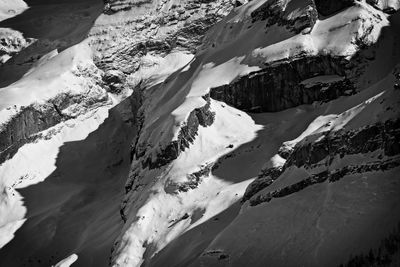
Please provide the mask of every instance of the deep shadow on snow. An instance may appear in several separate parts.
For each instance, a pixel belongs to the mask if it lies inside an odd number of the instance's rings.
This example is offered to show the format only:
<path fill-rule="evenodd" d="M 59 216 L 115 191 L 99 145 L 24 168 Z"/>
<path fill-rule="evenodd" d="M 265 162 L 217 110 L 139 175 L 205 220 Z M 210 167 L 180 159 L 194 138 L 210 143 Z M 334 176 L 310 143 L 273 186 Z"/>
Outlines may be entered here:
<path fill-rule="evenodd" d="M 88 136 L 85 140 L 65 143 L 60 149 L 56 164 L 57 169 L 43 182 L 20 190 L 27 208 L 27 220 L 17 232 L 14 239 L 0 250 L 0 266 L 50 266 L 75 252 L 79 257 L 74 266 L 108 266 L 112 246 L 123 225 L 119 212 L 120 205 L 124 192 L 124 185 L 127 178 L 130 166 L 130 145 L 137 129 L 132 125 L 134 119 L 128 98 L 109 111 L 109 116 L 99 128 Z"/>
<path fill-rule="evenodd" d="M 33 38 L 38 40 L 24 49 L 14 56 L 4 64 L 0 66 L 0 88 L 11 84 L 19 80 L 33 65 L 40 57 L 57 48 L 59 52 L 65 49 L 81 42 L 86 38 L 96 19 L 102 12 L 104 4 L 102 0 L 73 0 L 69 1 L 65 0 L 58 0 L 54 1 L 48 0 L 25 0 L 30 8 L 18 15 L 0 22 L 0 28 L 10 28 L 21 32 L 25 38 Z"/>

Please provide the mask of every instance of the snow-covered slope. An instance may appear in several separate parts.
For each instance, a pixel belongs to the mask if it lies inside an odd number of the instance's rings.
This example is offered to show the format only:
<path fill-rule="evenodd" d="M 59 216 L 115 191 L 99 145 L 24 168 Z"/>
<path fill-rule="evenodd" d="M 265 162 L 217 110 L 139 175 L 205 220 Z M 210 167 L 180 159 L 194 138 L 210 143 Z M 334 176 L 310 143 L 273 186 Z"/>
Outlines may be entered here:
<path fill-rule="evenodd" d="M 27 4 L 22 0 L 1 0 L 0 2 L 0 6 L 2 7 L 0 11 L 0 21 L 16 16 L 24 11 L 28 8 Z"/>
<path fill-rule="evenodd" d="M 97 56 L 100 50 L 86 30 L 94 21 L 99 5 L 96 1 L 82 3 L 78 1 L 52 3 L 48 1 L 33 3 L 27 2 L 32 5 L 28 12 L 9 20 L 5 20 L 0 31 L 4 36 L 4 63 L 0 68 L 1 84 L 9 85 L 0 89 L 1 98 L 0 105 L 0 186 L 3 193 L 0 203 L 1 265 L 18 266 L 25 264 L 42 266 L 44 261 L 65 266 L 77 261 L 81 265 L 106 266 L 114 239 L 120 228 L 119 204 L 122 199 L 121 192 L 124 186 L 117 182 L 110 187 L 110 178 L 123 183 L 127 178 L 127 169 L 129 165 L 130 143 L 134 137 L 137 108 L 141 102 L 140 92 L 131 92 L 137 84 L 157 85 L 173 72 L 185 66 L 193 57 L 189 50 L 184 48 L 166 52 L 155 47 L 152 53 L 141 53 L 135 56 L 141 66 L 128 74 L 121 63 L 111 69 L 102 64 Z M 92 31 L 113 27 L 113 20 L 120 15 L 116 12 L 115 16 L 103 14 Z M 70 195 L 83 199 L 84 205 L 79 209 L 70 209 L 71 202 Z M 45 231 L 26 242 L 27 237 L 37 232 L 38 220 L 45 229 L 63 229 L 67 230 Z M 125 35 L 125 44 L 135 46 L 134 40 L 142 34 L 137 32 L 137 36 Z M 82 230 L 75 231 L 70 240 L 62 240 L 66 232 L 76 227 Z M 16 262 L 15 256 L 23 246 L 28 252 Z M 113 41 L 102 45 L 111 51 L 117 42 Z M 82 24 L 71 31 L 71 19 Z M 91 232 L 90 227 L 105 229 L 100 237 L 98 230 Z M 29 197 L 30 192 L 42 192 L 40 197 Z M 85 213 L 93 214 L 93 221 L 88 223 Z M 195 31 L 190 35 L 199 39 L 203 34 Z M 110 137 L 106 147 L 96 147 Z M 102 162 L 103 167 L 95 171 L 96 162 Z M 76 159 L 74 152 L 77 148 L 83 150 Z M 68 144 L 77 142 L 82 145 L 69 148 Z M 103 196 L 114 200 L 105 205 Z M 63 219 L 59 210 L 69 210 Z M 87 194 L 99 196 L 86 201 Z M 24 195 L 20 195 L 21 188 L 28 188 Z M 166 32 L 162 38 L 167 38 L 174 34 Z M 94 189 L 95 182 L 103 185 Z M 210 21 L 200 25 L 205 28 Z M 201 4 L 195 8 L 205 8 Z M 20 63 L 27 60 L 30 64 Z M 107 187 L 107 193 L 101 193 Z M 96 154 L 97 160 L 91 159 Z M 201 19 L 204 13 L 197 16 Z M 57 181 L 58 177 L 65 178 Z M 59 192 L 56 196 L 53 191 Z"/>
<path fill-rule="evenodd" d="M 126 226 L 114 252 L 115 264 L 119 266 L 147 264 L 163 265 L 166 261 L 171 266 L 185 265 L 193 261 L 194 265 L 226 265 L 243 266 L 244 262 L 254 257 L 253 264 L 264 265 L 268 258 L 257 261 L 260 257 L 256 254 L 249 256 L 238 250 L 237 240 L 250 240 L 242 243 L 244 251 L 253 247 L 256 252 L 263 253 L 258 244 L 257 231 L 249 239 L 249 233 L 237 228 L 228 233 L 224 242 L 213 247 L 212 237 L 208 237 L 204 229 L 196 231 L 199 210 L 209 218 L 218 215 L 222 210 L 216 212 L 204 207 L 200 202 L 190 198 L 202 193 L 201 187 L 212 176 L 235 182 L 239 186 L 252 180 L 261 171 L 267 160 L 263 157 L 256 157 L 257 153 L 278 152 L 279 145 L 296 137 L 293 132 L 284 132 L 293 127 L 305 129 L 311 123 L 309 130 L 295 139 L 300 140 L 311 134 L 318 128 L 322 131 L 340 129 L 355 117 L 363 109 L 382 95 L 383 88 L 366 89 L 358 86 L 362 81 L 357 69 L 349 65 L 350 60 L 359 60 L 359 50 L 378 43 L 383 28 L 389 26 L 387 15 L 364 2 L 357 3 L 321 20 L 312 12 L 308 13 L 310 24 L 298 33 L 299 29 L 292 27 L 298 17 L 290 14 L 282 18 L 271 18 L 278 9 L 286 10 L 288 6 L 278 6 L 284 2 L 264 1 L 252 1 L 234 11 L 209 31 L 202 49 L 188 67 L 170 77 L 163 85 L 144 89 L 144 102 L 142 107 L 143 123 L 135 149 L 136 156 L 127 186 L 127 198 L 122 205 Z M 259 137 L 262 127 L 257 130 L 253 139 L 241 144 L 226 144 L 227 148 L 236 148 L 217 160 L 203 162 L 194 156 L 190 157 L 191 151 L 204 151 L 196 147 L 197 140 L 204 140 L 203 130 L 215 127 L 220 112 L 213 110 L 214 100 L 208 98 L 211 88 L 225 87 L 225 101 L 236 97 L 236 90 L 246 90 L 234 104 L 261 96 L 263 90 L 261 77 L 260 85 L 248 81 L 260 73 L 267 74 L 288 64 L 292 71 L 271 79 L 283 79 L 270 89 L 278 92 L 267 97 L 276 102 L 291 96 L 279 93 L 279 85 L 296 75 L 301 75 L 297 85 L 318 75 L 320 70 L 324 74 L 344 75 L 352 85 L 348 87 L 336 83 L 344 78 L 304 86 L 301 92 L 306 92 L 307 88 L 316 86 L 315 101 L 323 91 L 335 90 L 339 86 L 344 88 L 342 93 L 327 96 L 319 100 L 328 101 L 339 96 L 367 90 L 365 100 L 357 94 L 349 100 L 342 99 L 319 106 L 285 112 L 288 122 L 281 126 L 267 123 L 274 131 L 269 131 L 264 140 L 256 143 L 258 147 L 267 142 L 262 149 L 253 148 L 254 142 Z M 328 115 L 332 108 L 344 113 L 343 118 L 333 126 L 322 128 L 316 124 L 326 124 L 337 115 Z M 321 58 L 319 70 L 307 69 L 308 58 Z M 244 156 L 234 161 L 236 149 L 252 156 L 253 162 L 241 161 Z M 282 108 L 310 102 L 302 97 L 299 102 L 291 101 Z M 278 163 L 271 163 L 277 169 L 284 167 L 284 160 L 279 156 Z M 219 134 L 226 135 L 231 132 L 224 128 L 212 136 L 217 140 Z M 188 165 L 181 161 L 184 154 L 186 161 L 199 167 L 181 169 Z M 351 255 L 346 253 L 342 258 L 336 258 L 338 265 Z M 224 86 L 236 80 L 243 81 L 234 87 Z M 392 119 L 399 115 L 395 104 L 387 109 L 395 109 Z M 384 84 L 388 91 L 393 91 L 393 82 Z M 313 123 L 311 119 L 322 115 L 327 117 Z M 180 234 L 184 234 L 165 247 L 167 242 Z M 212 204 L 214 192 L 210 190 L 208 199 Z M 158 199 L 164 194 L 169 194 L 170 200 Z M 238 239 L 234 236 L 238 231 L 246 233 Z M 224 252 L 226 245 L 232 246 L 235 250 Z M 276 123 L 282 120 L 279 114 L 274 114 Z M 211 247 L 207 249 L 202 238 L 207 239 Z M 398 55 L 393 55 L 392 64 L 398 62 Z M 209 227 L 221 228 L 209 220 Z M 179 255 L 176 260 L 170 259 L 170 255 Z M 185 208 L 187 201 L 193 206 L 189 209 Z M 251 128 L 243 124 L 242 129 L 247 131 Z M 176 215 L 169 207 L 180 210 Z M 236 199 L 236 194 L 231 196 L 233 204 Z M 290 65 L 290 61 L 296 61 L 298 65 Z M 234 118 L 225 122 L 233 124 Z M 216 146 L 209 142 L 204 146 Z M 285 153 L 293 151 L 286 147 Z M 310 2 L 310 7 L 319 9 Z M 185 232 L 195 240 L 185 236 Z M 259 88 L 253 92 L 254 85 Z M 370 123 L 362 121 L 363 126 Z M 292 92 L 297 89 L 288 87 Z M 268 62 L 268 68 L 262 67 Z M 242 226 L 253 232 L 248 226 Z M 265 118 L 272 118 L 268 113 Z M 376 78 L 373 83 L 380 82 Z M 218 259 L 227 261 L 221 263 Z"/>
<path fill-rule="evenodd" d="M 19 42 L 15 50 L 7 48 L 0 76 L 16 68 L 24 74 L 0 90 L 0 189 L 4 192 L 0 200 L 0 265 L 13 266 L 43 266 L 44 262 L 59 266 L 225 266 L 357 266 L 361 264 L 397 266 L 400 211 L 399 186 L 400 22 L 399 1 L 255 0 L 250 1 L 206 0 L 151 0 L 147 1 L 111 0 L 105 2 L 102 14 L 77 2 L 61 3 L 86 23 L 76 32 L 69 32 L 69 38 L 41 34 L 38 47 L 23 28 L 9 27 L 16 41 L 5 41 L 7 47 L 14 42 Z M 32 52 L 45 51 L 25 68 L 20 68 L 18 62 Z M 43 49 L 44 39 L 51 40 L 50 50 Z M 16 256 L 21 249 L 28 252 L 17 261 Z M 40 8 L 56 8 L 44 1 Z M 79 13 L 84 11 L 95 23 Z"/>

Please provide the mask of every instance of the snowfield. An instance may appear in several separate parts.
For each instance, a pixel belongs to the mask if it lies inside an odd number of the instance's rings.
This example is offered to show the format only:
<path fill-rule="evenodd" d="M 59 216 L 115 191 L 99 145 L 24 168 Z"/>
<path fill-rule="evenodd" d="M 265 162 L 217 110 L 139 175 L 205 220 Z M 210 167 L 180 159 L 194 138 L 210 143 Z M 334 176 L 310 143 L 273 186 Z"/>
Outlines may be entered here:
<path fill-rule="evenodd" d="M 400 1 L 357 1 L 351 4 L 308 0 L 203 1 L 163 0 L 138 1 L 128 0 L 108 1 L 104 6 L 97 0 L 62 2 L 53 5 L 45 1 L 29 7 L 24 1 L 0 0 L 0 84 L 5 84 L 0 91 L 0 266 L 11 266 L 212 266 L 337 266 L 351 262 L 353 256 L 380 253 L 374 264 L 386 255 L 385 244 L 400 222 L 399 173 L 400 63 Z M 242 102 L 256 103 L 258 98 L 284 103 L 276 112 L 265 112 L 252 105 L 248 110 L 241 107 Z M 218 88 L 229 96 L 223 102 L 212 95 Z M 388 256 L 396 266 L 399 250 Z M 11 27 L 1 29 L 2 21 Z M 236 98 L 229 106 L 228 98 Z"/>
<path fill-rule="evenodd" d="M 14 17 L 26 10 L 29 6 L 22 0 L 1 0 L 0 2 L 0 6 L 2 7 L 0 10 L 0 21 L 10 18 Z"/>
<path fill-rule="evenodd" d="M 178 236 L 223 211 L 240 199 L 251 179 L 234 183 L 222 180 L 212 175 L 204 177 L 198 188 L 182 193 L 170 193 L 167 188 L 179 183 L 188 181 L 186 175 L 197 171 L 212 163 L 235 148 L 254 139 L 257 131 L 261 128 L 246 114 L 213 100 L 210 109 L 216 113 L 215 121 L 212 126 L 199 129 L 198 137 L 190 148 L 184 152 L 162 173 L 155 177 L 148 190 L 149 194 L 145 201 L 135 213 L 135 217 L 128 219 L 128 226 L 131 225 L 125 232 L 121 238 L 121 245 L 115 265 L 131 265 L 138 266 L 144 262 L 143 255 L 146 251 L 146 247 L 142 247 L 144 243 L 152 244 L 152 254 L 156 253 Z M 197 212 L 202 212 L 196 222 L 193 215 Z M 139 204 L 131 202 L 132 207 Z"/>
<path fill-rule="evenodd" d="M 326 19 L 317 21 L 314 27 L 308 35 L 302 33 L 285 40 L 263 48 L 258 48 L 253 51 L 253 56 L 265 58 L 267 62 L 273 62 L 278 60 L 294 58 L 299 56 L 305 53 L 311 55 L 324 54 L 336 56 L 352 57 L 359 49 L 357 42 L 361 42 L 367 44 L 374 44 L 378 39 L 382 28 L 389 25 L 386 14 L 377 10 L 365 3 L 362 2 L 357 5 Z"/>

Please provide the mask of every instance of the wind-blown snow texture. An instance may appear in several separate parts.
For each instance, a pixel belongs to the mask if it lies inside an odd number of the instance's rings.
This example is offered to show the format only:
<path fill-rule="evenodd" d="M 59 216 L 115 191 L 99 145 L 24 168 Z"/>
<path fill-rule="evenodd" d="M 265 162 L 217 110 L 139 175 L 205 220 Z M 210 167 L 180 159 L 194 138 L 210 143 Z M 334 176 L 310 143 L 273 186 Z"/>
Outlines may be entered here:
<path fill-rule="evenodd" d="M 148 0 L 22 1 L 0 0 L 0 193 L 0 266 L 336 266 L 395 266 L 399 265 L 400 180 L 400 1 L 254 0 L 250 1 L 210 0 Z"/>

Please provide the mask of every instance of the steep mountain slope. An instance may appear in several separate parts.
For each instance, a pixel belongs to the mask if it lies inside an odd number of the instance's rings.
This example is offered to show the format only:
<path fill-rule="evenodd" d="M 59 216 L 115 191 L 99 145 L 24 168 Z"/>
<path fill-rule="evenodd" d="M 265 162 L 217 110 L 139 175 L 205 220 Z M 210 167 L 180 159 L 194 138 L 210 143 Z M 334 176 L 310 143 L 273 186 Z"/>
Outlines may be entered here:
<path fill-rule="evenodd" d="M 178 266 L 196 265 L 207 266 L 222 265 L 235 266 L 294 265 L 299 259 L 305 265 L 339 265 L 356 253 L 367 252 L 398 223 L 397 216 L 381 221 L 372 210 L 365 211 L 373 219 L 365 219 L 364 225 L 370 226 L 375 221 L 385 223 L 384 231 L 369 236 L 363 247 L 358 245 L 359 240 L 355 239 L 331 257 L 324 253 L 318 254 L 321 246 L 328 251 L 338 243 L 333 242 L 318 243 L 319 233 L 329 231 L 349 233 L 341 228 L 331 228 L 336 222 L 321 226 L 319 221 L 326 219 L 319 214 L 324 211 L 318 205 L 307 213 L 296 211 L 291 201 L 274 209 L 269 202 L 271 191 L 281 197 L 300 191 L 287 186 L 303 188 L 324 182 L 337 171 L 342 176 L 382 171 L 353 156 L 334 162 L 336 151 L 330 152 L 325 148 L 301 150 L 298 155 L 316 158 L 314 163 L 305 170 L 301 163 L 297 165 L 298 171 L 289 166 L 293 148 L 282 147 L 280 155 L 275 155 L 283 143 L 302 135 L 297 141 L 313 134 L 314 129 L 329 123 L 336 114 L 345 114 L 335 128 L 323 127 L 322 132 L 342 129 L 346 124 L 358 122 L 358 129 L 378 122 L 391 125 L 393 133 L 390 144 L 379 143 L 374 147 L 397 146 L 398 91 L 393 91 L 397 73 L 392 70 L 399 61 L 397 13 L 391 17 L 365 2 L 358 2 L 345 6 L 340 10 L 319 12 L 321 5 L 310 1 L 253 1 L 235 10 L 209 31 L 201 50 L 187 68 L 167 79 L 163 85 L 145 89 L 142 113 L 144 117 L 135 150 L 135 158 L 127 185 L 127 197 L 123 205 L 123 213 L 126 224 L 114 255 L 115 265 L 126 266 L 139 264 Z M 389 163 L 388 183 L 380 185 L 379 190 L 390 190 L 391 195 L 383 197 L 389 207 L 380 212 L 398 214 L 397 190 L 390 178 L 398 172 L 397 151 L 387 159 L 382 157 L 374 164 L 381 167 Z M 222 110 L 234 110 L 214 99 L 225 102 L 239 109 L 256 112 L 277 111 L 305 104 L 311 104 L 279 113 L 247 116 L 236 110 L 236 116 L 226 116 Z M 301 216 L 318 223 L 309 227 L 318 233 L 306 231 L 301 235 L 284 221 L 296 221 L 296 216 Z M 247 191 L 254 191 L 260 195 L 247 194 L 245 199 L 258 204 L 249 205 L 245 201 L 239 215 L 236 203 L 248 185 L 260 172 L 265 173 L 253 182 Z M 260 241 L 261 232 L 267 236 L 270 231 L 288 234 L 270 239 L 270 253 L 264 251 L 265 244 Z M 388 67 L 386 73 L 365 76 L 384 63 Z M 370 122 L 362 112 L 364 108 L 375 112 L 378 119 Z M 273 211 L 260 211 L 259 203 L 275 212 L 279 218 L 271 223 L 260 218 L 275 218 Z M 351 153 L 344 150 L 340 155 L 366 153 L 368 149 L 350 148 Z M 324 186 L 309 193 L 310 202 L 316 198 L 311 193 L 326 195 Z M 379 97 L 395 101 L 382 102 L 382 115 L 375 103 Z M 363 136 L 361 130 L 349 133 L 344 130 L 339 135 Z M 287 171 L 293 181 L 278 187 L 279 180 L 286 180 Z M 368 235 L 363 225 L 355 235 Z M 372 188 L 353 197 L 360 198 L 368 195 Z M 357 208 L 357 202 L 349 194 L 348 202 Z M 390 60 L 377 56 L 390 51 Z M 231 129 L 239 119 L 243 120 L 237 130 Z M 370 204 L 376 208 L 384 206 L 383 201 Z M 326 165 L 334 170 L 332 174 L 322 169 Z M 253 133 L 246 139 L 242 139 L 243 133 Z M 322 198 L 318 203 L 328 210 Z M 311 130 L 301 135 L 310 123 Z M 283 251 L 294 251 L 302 254 L 288 254 Z M 258 217 L 251 216 L 253 206 Z M 319 116 L 328 117 L 312 123 Z M 335 189 L 341 193 L 345 184 Z M 279 217 L 281 210 L 287 220 Z M 231 184 L 220 187 L 222 181 Z M 347 216 L 340 213 L 339 220 Z M 324 163 L 327 154 L 331 159 Z M 260 126 L 252 122 L 262 121 Z M 319 180 L 312 175 L 323 176 Z M 351 97 L 334 99 L 346 95 Z"/>
<path fill-rule="evenodd" d="M 137 25 L 129 22 L 135 13 L 121 17 L 129 18 L 121 24 L 133 26 L 124 28 L 129 34 L 121 33 L 117 41 L 127 40 L 123 46 L 114 39 L 103 41 L 112 35 L 107 33 L 121 27 L 117 20 L 121 13 L 101 15 L 93 26 L 94 21 L 100 14 L 102 3 L 98 1 L 27 1 L 29 8 L 24 13 L 0 22 L 0 30 L 5 37 L 1 43 L 4 59 L 0 69 L 1 83 L 9 86 L 1 88 L 0 115 L 0 177 L 2 194 L 0 208 L 0 242 L 1 250 L 0 265 L 12 266 L 53 264 L 73 253 L 79 254 L 78 265 L 106 266 L 115 236 L 120 231 L 121 223 L 119 209 L 123 187 L 119 182 L 126 180 L 130 154 L 130 143 L 135 137 L 136 112 L 141 102 L 140 93 L 131 89 L 138 83 L 158 83 L 192 59 L 188 46 L 166 51 L 161 47 L 155 47 L 150 51 L 131 51 L 138 45 L 146 48 L 147 43 L 133 42 L 141 36 L 141 32 L 135 30 Z M 207 16 L 192 32 L 190 23 L 183 27 L 180 16 L 175 21 L 175 31 L 191 28 L 183 32 L 199 39 L 207 26 L 225 14 L 220 10 L 220 15 L 214 17 L 212 12 L 207 12 Z M 130 44 L 132 48 L 126 56 L 137 59 L 140 65 L 136 62 L 115 64 L 111 67 L 102 60 L 121 48 L 126 49 Z M 196 18 L 201 19 L 206 16 L 203 10 L 210 9 L 207 3 L 192 7 L 192 12 L 203 11 Z M 161 39 L 177 38 L 178 34 L 169 32 L 162 34 Z M 233 6 L 226 2 L 227 6 L 217 3 L 228 12 Z M 76 261 L 78 257 L 72 256 L 64 264 Z M 4 9 L 16 3 L 7 0 Z M 92 226 L 109 231 L 92 231 Z M 145 17 L 149 15 L 146 10 L 138 11 Z M 125 70 L 129 63 L 135 72 Z M 22 248 L 30 252 L 19 256 Z M 177 10 L 173 7 L 169 12 L 175 14 Z M 79 142 L 75 147 L 66 144 Z M 166 5 L 163 1 L 154 5 Z M 92 214 L 93 219 L 89 219 L 87 214 Z M 104 198 L 116 200 L 107 202 Z M 105 168 L 97 168 L 97 163 Z M 130 100 L 122 101 L 131 95 Z M 103 189 L 110 192 L 102 194 Z M 103 36 L 97 32 L 106 32 Z M 94 187 L 95 183 L 103 186 Z M 64 235 L 71 235 L 65 240 Z M 20 63 L 29 60 L 27 64 Z"/>
<path fill-rule="evenodd" d="M 101 3 L 52 1 L 44 0 L 30 6 L 24 13 L 0 22 L 0 33 L 4 35 L 0 72 L 0 126 L 0 248 L 0 266 L 47 266 L 61 261 L 58 266 L 226 266 L 396 266 L 400 262 L 399 241 L 400 89 L 400 1 L 254 0 L 250 1 L 198 0 L 107 0 L 100 16 Z M 57 27 L 72 20 L 84 22 L 76 31 L 67 26 L 57 35 Z M 46 19 L 52 22 L 44 27 L 26 28 L 26 20 L 41 26 Z M 18 63 L 31 57 L 28 66 Z M 22 11 L 26 6 L 22 3 L 14 8 Z M 57 10 L 66 16 L 52 16 Z"/>

